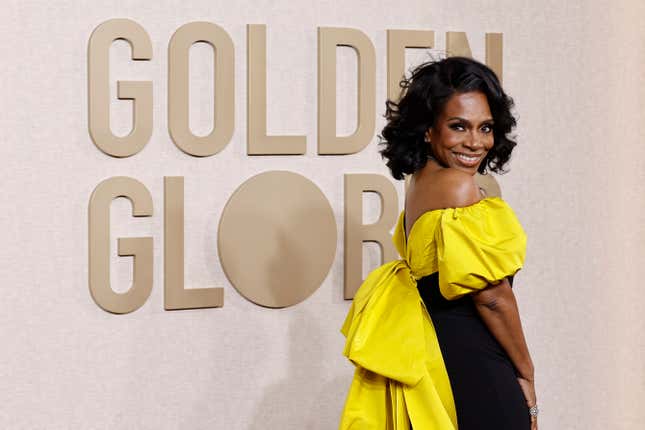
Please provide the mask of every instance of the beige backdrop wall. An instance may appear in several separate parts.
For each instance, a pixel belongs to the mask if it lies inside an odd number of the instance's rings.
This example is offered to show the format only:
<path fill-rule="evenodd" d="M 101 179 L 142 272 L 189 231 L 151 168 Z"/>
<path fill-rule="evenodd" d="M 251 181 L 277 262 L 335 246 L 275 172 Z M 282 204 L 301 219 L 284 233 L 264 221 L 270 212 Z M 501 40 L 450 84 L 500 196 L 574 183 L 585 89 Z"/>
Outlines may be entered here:
<path fill-rule="evenodd" d="M 343 300 L 343 173 L 388 173 L 377 152 L 376 140 L 361 153 L 348 156 L 316 156 L 316 29 L 320 26 L 354 27 L 365 32 L 376 46 L 378 130 L 385 98 L 385 29 L 428 29 L 436 31 L 437 47 L 444 47 L 445 31 L 467 31 L 474 56 L 483 60 L 485 32 L 504 34 L 504 84 L 517 103 L 519 144 L 508 174 L 499 178 L 505 197 L 516 210 L 529 236 L 526 266 L 516 279 L 516 292 L 535 365 L 542 429 L 639 429 L 645 420 L 645 309 L 642 292 L 645 252 L 645 145 L 641 142 L 645 120 L 645 7 L 642 1 L 483 1 L 477 0 L 301 2 L 190 1 L 3 2 L 4 24 L 0 31 L 2 113 L 0 117 L 3 205 L 0 214 L 2 298 L 0 317 L 0 420 L 3 428 L 94 429 L 335 429 L 353 369 L 341 354 L 344 339 L 339 330 L 350 302 Z M 226 279 L 217 256 L 217 226 L 226 201 L 244 180 L 265 170 L 287 170 L 306 175 L 322 189 L 335 213 L 339 241 L 333 266 L 321 287 L 303 303 L 284 309 L 261 308 L 240 296 Z M 173 145 L 167 131 L 167 45 L 174 31 L 185 23 L 202 20 L 217 23 L 229 33 L 235 45 L 235 130 L 231 142 L 220 154 L 205 158 L 188 157 Z M 152 38 L 154 56 L 151 62 L 132 63 L 127 43 L 119 41 L 111 49 L 112 78 L 154 81 L 154 127 L 151 141 L 136 157 L 111 159 L 94 147 L 87 130 L 87 40 L 95 27 L 109 18 L 131 18 L 143 26 Z M 124 315 L 107 314 L 94 303 L 88 290 L 88 201 L 94 187 L 106 177 L 131 176 L 145 184 L 153 196 L 154 216 L 133 220 L 129 201 L 119 198 L 111 205 L 112 251 L 117 237 L 148 236 L 154 237 L 154 284 L 150 298 L 138 311 Z M 224 308 L 167 312 L 163 308 L 163 176 L 184 176 L 186 285 L 224 287 Z M 306 134 L 308 151 L 302 156 L 246 157 L 246 24 L 267 24 L 268 131 L 272 134 Z M 196 133 L 210 130 L 211 48 L 199 44 L 191 50 L 191 121 Z M 356 60 L 350 48 L 338 48 L 338 133 L 350 134 L 356 121 Z M 131 260 L 113 255 L 111 274 L 114 288 L 124 290 L 131 281 Z M 113 130 L 120 135 L 129 131 L 131 105 L 115 100 L 112 107 Z M 366 195 L 366 222 L 374 221 L 379 209 L 377 199 Z M 365 246 L 365 272 L 379 263 L 376 249 Z M 409 53 L 409 65 L 428 56 Z"/>

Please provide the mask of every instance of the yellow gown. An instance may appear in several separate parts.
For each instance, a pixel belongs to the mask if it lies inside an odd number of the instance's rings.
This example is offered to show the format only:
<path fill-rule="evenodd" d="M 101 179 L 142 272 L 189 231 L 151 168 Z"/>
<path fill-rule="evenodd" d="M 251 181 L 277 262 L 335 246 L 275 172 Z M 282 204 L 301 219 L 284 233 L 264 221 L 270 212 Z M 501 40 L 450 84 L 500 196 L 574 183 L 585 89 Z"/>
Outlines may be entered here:
<path fill-rule="evenodd" d="M 339 430 L 409 430 L 411 423 L 415 430 L 457 430 L 457 420 L 451 388 L 432 321 L 417 289 L 417 280 L 438 271 L 440 292 L 447 300 L 453 300 L 486 287 L 516 273 L 523 266 L 526 249 L 526 235 L 510 206 L 499 197 L 487 197 L 467 207 L 431 210 L 422 214 L 415 222 L 406 241 L 403 211 L 400 215 L 392 238 L 401 258 L 387 263 L 372 271 L 357 291 L 341 331 L 347 338 L 343 353 L 356 367 L 340 421 Z"/>

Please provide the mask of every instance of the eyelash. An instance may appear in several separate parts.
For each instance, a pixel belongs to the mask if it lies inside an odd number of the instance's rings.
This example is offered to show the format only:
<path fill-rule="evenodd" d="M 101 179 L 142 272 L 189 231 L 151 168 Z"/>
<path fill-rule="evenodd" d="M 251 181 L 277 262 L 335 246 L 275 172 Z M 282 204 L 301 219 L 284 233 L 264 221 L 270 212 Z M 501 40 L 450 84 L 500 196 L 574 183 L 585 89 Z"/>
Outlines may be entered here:
<path fill-rule="evenodd" d="M 485 133 L 492 133 L 493 131 L 493 126 L 490 124 L 486 124 L 481 128 L 488 128 L 488 131 L 485 131 Z M 458 124 L 453 124 L 449 127 L 455 130 L 459 129 L 459 128 L 463 129 L 465 127 L 461 124 L 460 124 L 456 123 Z"/>

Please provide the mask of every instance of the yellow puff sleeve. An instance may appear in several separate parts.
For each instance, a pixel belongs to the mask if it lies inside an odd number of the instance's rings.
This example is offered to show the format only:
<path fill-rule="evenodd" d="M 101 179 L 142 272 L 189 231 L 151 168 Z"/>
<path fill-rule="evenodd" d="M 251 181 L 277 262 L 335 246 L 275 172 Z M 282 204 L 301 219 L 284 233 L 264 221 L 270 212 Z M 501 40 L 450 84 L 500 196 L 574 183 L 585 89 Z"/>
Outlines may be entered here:
<path fill-rule="evenodd" d="M 523 266 L 526 250 L 526 235 L 515 214 L 508 204 L 499 197 L 488 197 L 470 206 L 446 209 L 442 211 L 438 227 L 435 232 L 440 291 L 446 299 L 453 300 L 486 287 L 489 284 L 497 284 L 506 277 L 513 275 Z"/>

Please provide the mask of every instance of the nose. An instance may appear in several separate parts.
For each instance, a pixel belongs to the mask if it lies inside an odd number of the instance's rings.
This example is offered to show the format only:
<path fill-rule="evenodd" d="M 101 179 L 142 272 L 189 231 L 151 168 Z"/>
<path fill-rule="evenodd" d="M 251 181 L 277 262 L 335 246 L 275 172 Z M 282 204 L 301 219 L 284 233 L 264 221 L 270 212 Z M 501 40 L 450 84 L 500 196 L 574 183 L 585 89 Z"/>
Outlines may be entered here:
<path fill-rule="evenodd" d="M 483 143 L 482 138 L 476 131 L 471 131 L 471 132 L 467 134 L 467 136 L 463 142 L 464 146 L 474 151 L 479 149 L 483 147 Z"/>

